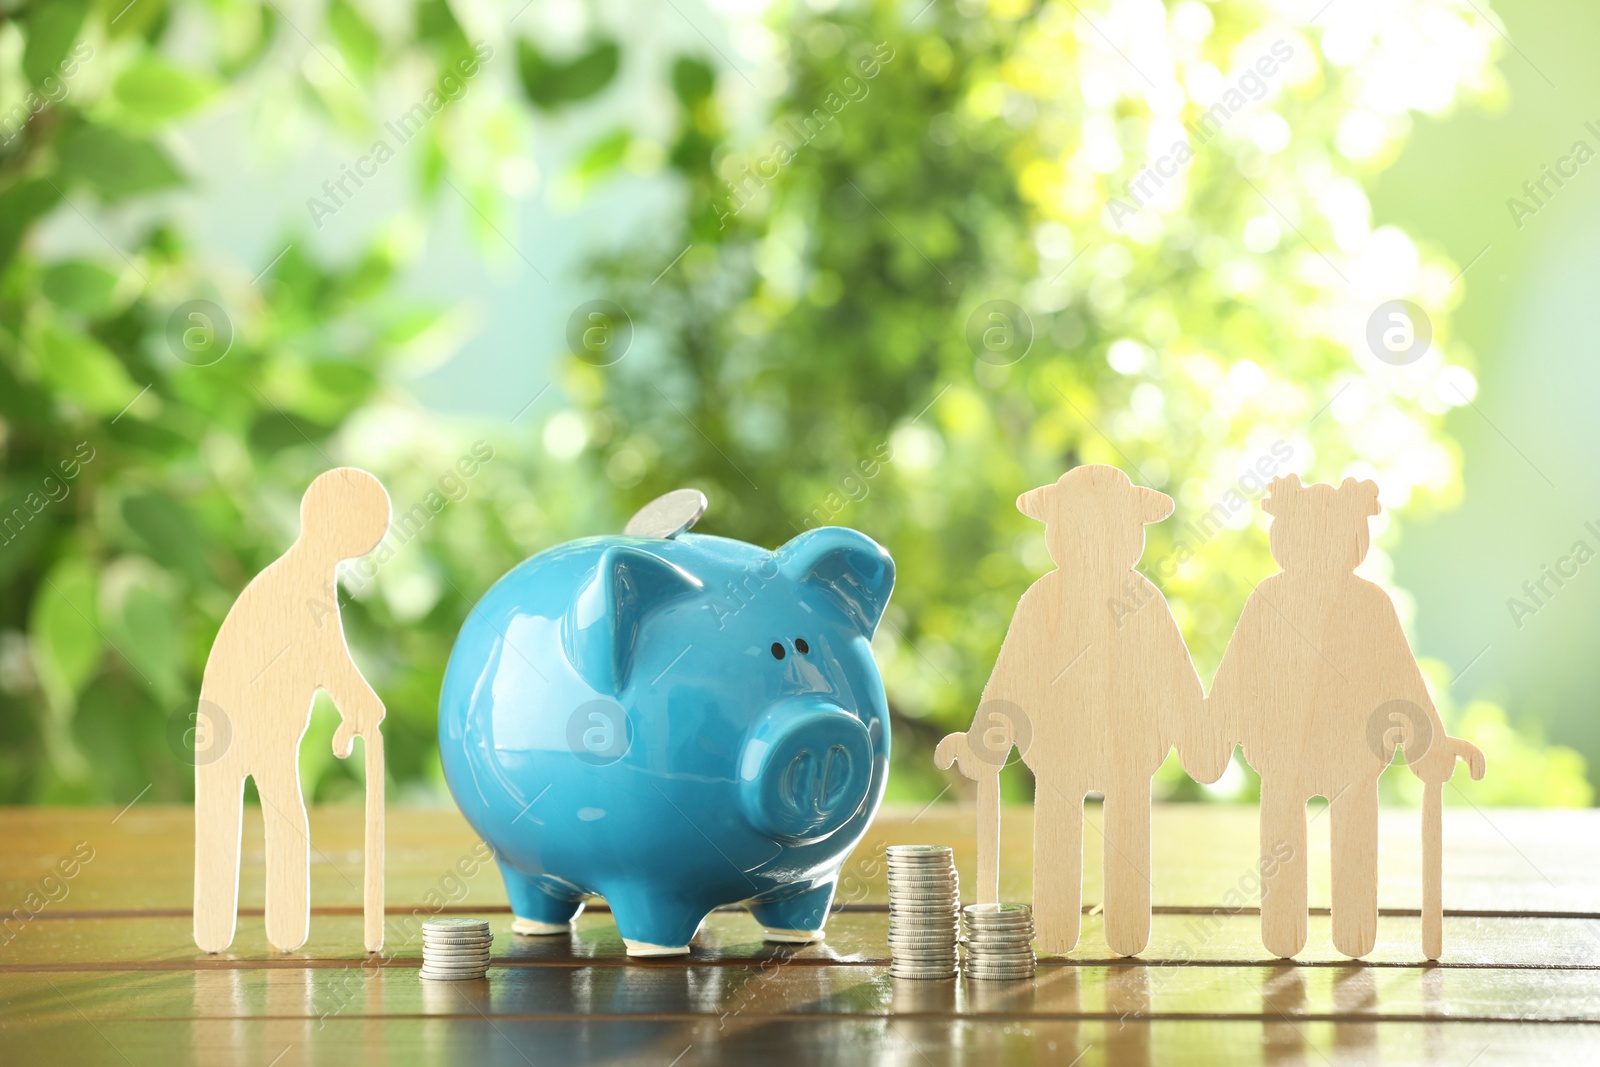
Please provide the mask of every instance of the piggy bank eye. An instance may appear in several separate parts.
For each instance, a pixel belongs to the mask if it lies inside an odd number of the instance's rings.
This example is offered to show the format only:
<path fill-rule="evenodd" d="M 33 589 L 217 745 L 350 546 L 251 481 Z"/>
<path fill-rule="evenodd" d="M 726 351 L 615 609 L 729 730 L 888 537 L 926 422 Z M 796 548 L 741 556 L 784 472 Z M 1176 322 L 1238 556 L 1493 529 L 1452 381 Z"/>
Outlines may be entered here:
<path fill-rule="evenodd" d="M 771 653 L 775 659 L 780 660 L 784 659 L 786 654 L 783 645 L 775 641 L 771 646 Z"/>
<path fill-rule="evenodd" d="M 804 638 L 796 638 L 794 641 L 794 646 L 797 651 L 802 654 L 809 654 L 809 646 Z"/>

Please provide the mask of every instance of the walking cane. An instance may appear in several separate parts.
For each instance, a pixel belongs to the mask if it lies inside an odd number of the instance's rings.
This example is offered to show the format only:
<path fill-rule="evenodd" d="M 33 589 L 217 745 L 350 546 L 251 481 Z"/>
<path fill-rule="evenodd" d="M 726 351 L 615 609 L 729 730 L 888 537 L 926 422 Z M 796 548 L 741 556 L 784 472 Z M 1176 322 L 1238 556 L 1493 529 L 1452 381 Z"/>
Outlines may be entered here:
<path fill-rule="evenodd" d="M 380 730 L 375 725 L 363 738 L 366 784 L 364 883 L 363 911 L 365 947 L 370 954 L 380 951 L 384 943 L 384 821 L 385 779 L 383 738 Z"/>
<path fill-rule="evenodd" d="M 1442 952 L 1442 781 L 1425 782 L 1423 802 L 1422 833 L 1423 868 L 1422 877 L 1422 928 L 1424 952 L 1427 959 L 1437 962 Z M 1472 780 L 1482 780 L 1486 770 L 1486 763 L 1482 752 L 1469 742 L 1456 738 L 1446 738 L 1452 755 L 1451 764 L 1452 773 L 1455 758 L 1466 760 Z"/>

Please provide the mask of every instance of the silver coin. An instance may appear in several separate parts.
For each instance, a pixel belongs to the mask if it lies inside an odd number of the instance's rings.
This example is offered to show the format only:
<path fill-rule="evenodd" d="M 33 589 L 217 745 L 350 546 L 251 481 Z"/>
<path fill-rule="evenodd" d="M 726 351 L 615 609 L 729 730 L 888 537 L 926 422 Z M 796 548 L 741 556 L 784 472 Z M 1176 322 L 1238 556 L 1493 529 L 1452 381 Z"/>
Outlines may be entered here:
<path fill-rule="evenodd" d="M 424 966 L 435 962 L 448 963 L 488 963 L 492 957 L 487 952 L 463 952 L 459 953 L 439 952 L 426 952 L 423 956 Z"/>
<path fill-rule="evenodd" d="M 965 957 L 970 963 L 978 964 L 997 963 L 1001 964 L 1024 963 L 1031 965 L 1036 962 L 1036 958 L 1031 951 L 1024 950 L 1019 952 L 965 953 Z"/>
<path fill-rule="evenodd" d="M 968 938 L 977 941 L 997 941 L 1023 943 L 1033 940 L 1034 932 L 1032 927 L 1022 927 L 1010 931 L 981 929 L 975 930 L 968 926 L 965 931 Z"/>
<path fill-rule="evenodd" d="M 1027 977 L 1037 973 L 1035 967 L 1031 965 L 1003 966 L 990 966 L 968 964 L 962 968 L 967 973 L 975 977 Z"/>
<path fill-rule="evenodd" d="M 441 938 L 425 938 L 422 943 L 426 947 L 455 948 L 489 948 L 493 943 L 492 939 L 478 938 L 447 939 Z"/>
<path fill-rule="evenodd" d="M 423 980 L 442 981 L 461 981 L 478 980 L 485 977 L 485 973 L 481 971 L 467 974 L 443 974 L 424 971 L 418 973 Z"/>
<path fill-rule="evenodd" d="M 1011 903 L 968 904 L 964 909 L 964 913 L 968 916 L 977 919 L 1032 916 L 1030 905 Z"/>
<path fill-rule="evenodd" d="M 1014 981 L 1031 979 L 1035 977 L 1035 972 L 1031 971 L 1014 973 L 984 974 L 966 971 L 966 976 L 972 979 L 980 981 Z"/>
<path fill-rule="evenodd" d="M 891 968 L 890 973 L 892 977 L 897 979 L 930 980 L 951 979 L 957 977 L 958 973 L 956 969 L 929 971 L 908 971 Z"/>
<path fill-rule="evenodd" d="M 487 932 L 490 925 L 488 920 L 465 917 L 435 917 L 423 921 L 423 931 L 444 931 L 449 932 L 467 930 L 471 930 Z"/>
<path fill-rule="evenodd" d="M 622 533 L 633 536 L 669 539 L 674 538 L 692 528 L 709 506 L 706 496 L 697 489 L 685 488 L 672 491 L 654 499 L 634 514 L 625 525 Z"/>
<path fill-rule="evenodd" d="M 903 856 L 937 854 L 947 856 L 953 856 L 953 849 L 949 846 L 930 844 L 903 844 L 887 846 L 886 853 L 891 859 Z"/>

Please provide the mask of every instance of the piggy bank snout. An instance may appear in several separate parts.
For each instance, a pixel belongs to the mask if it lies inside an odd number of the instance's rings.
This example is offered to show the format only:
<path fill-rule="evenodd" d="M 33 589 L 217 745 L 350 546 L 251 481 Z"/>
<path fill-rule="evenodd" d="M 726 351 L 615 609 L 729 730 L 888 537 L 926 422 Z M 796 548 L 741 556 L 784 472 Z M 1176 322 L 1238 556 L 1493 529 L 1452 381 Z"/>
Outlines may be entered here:
<path fill-rule="evenodd" d="M 740 764 L 740 799 L 745 815 L 759 832 L 795 843 L 821 840 L 841 827 L 860 809 L 869 792 L 873 763 L 872 740 L 862 721 L 836 704 L 821 700 L 807 699 L 777 703 L 760 717 L 747 736 Z"/>

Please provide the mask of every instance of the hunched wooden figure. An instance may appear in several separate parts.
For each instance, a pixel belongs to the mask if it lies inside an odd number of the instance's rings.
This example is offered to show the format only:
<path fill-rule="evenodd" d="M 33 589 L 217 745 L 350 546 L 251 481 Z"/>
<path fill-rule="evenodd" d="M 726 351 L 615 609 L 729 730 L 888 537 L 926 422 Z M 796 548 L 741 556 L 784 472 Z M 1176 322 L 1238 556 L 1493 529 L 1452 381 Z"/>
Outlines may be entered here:
<path fill-rule="evenodd" d="M 1297 475 L 1275 479 L 1261 507 L 1273 517 L 1269 547 L 1283 572 L 1264 579 L 1250 595 L 1217 672 L 1207 704 L 1227 740 L 1242 742 L 1245 759 L 1261 775 L 1262 938 L 1268 950 L 1281 958 L 1298 954 L 1307 940 L 1307 801 L 1316 794 L 1329 798 L 1331 827 L 1332 935 L 1338 951 L 1357 958 L 1373 950 L 1377 929 L 1378 779 L 1400 745 L 1411 770 L 1428 785 L 1424 810 L 1424 949 L 1434 959 L 1441 950 L 1440 793 L 1458 758 L 1466 760 L 1474 780 L 1485 773 L 1484 755 L 1467 741 L 1447 736 L 1389 597 L 1380 587 L 1353 574 L 1369 549 L 1369 518 L 1379 513 L 1377 485 L 1370 481 L 1302 486 Z"/>

